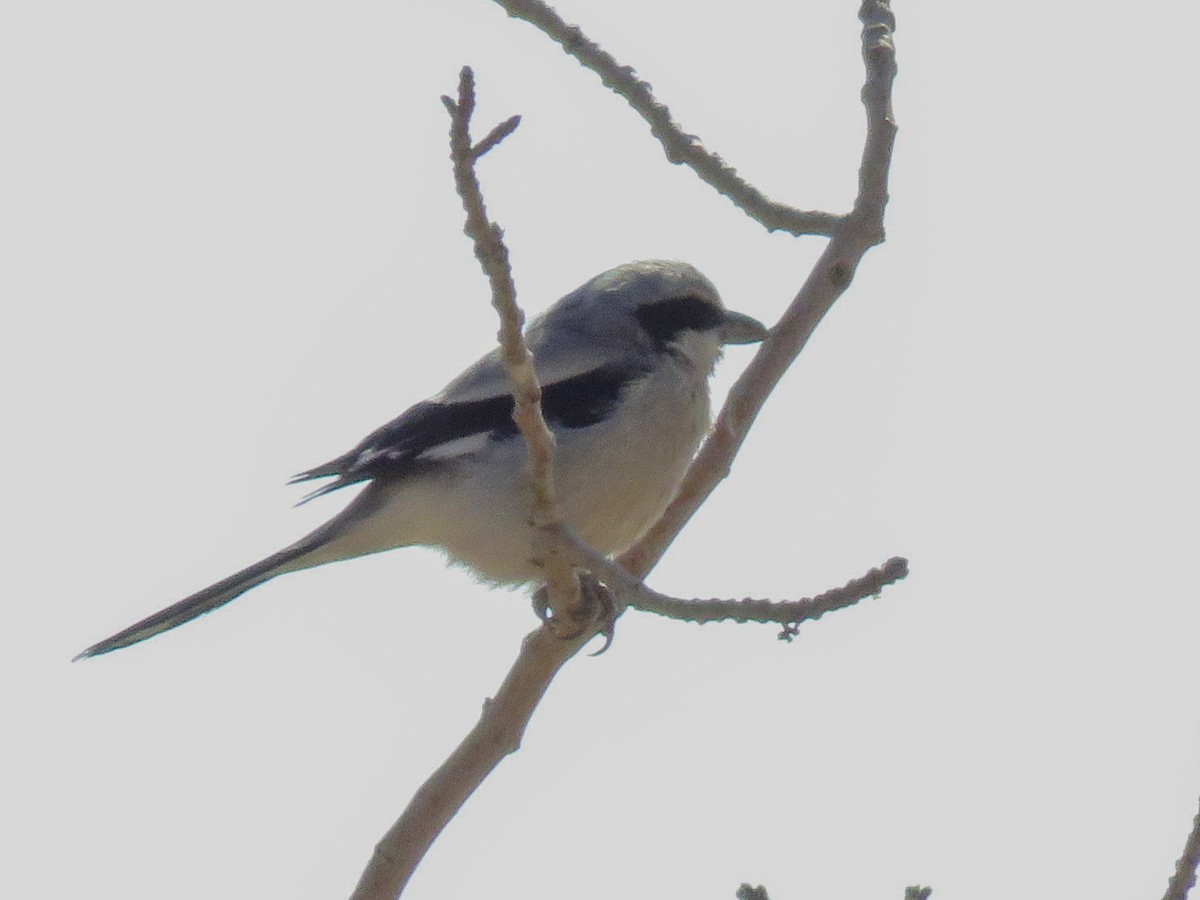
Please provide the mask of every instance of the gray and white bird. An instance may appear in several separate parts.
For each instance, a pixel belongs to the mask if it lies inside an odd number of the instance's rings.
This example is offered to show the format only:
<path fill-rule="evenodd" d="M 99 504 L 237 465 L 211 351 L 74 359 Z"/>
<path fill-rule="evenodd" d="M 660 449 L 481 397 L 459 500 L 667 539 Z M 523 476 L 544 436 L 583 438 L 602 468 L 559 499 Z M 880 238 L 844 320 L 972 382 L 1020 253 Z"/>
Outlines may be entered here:
<path fill-rule="evenodd" d="M 555 480 L 561 515 L 592 548 L 613 555 L 631 546 L 665 509 L 711 422 L 708 382 L 724 345 L 762 341 L 768 330 L 754 318 L 726 310 L 711 282 L 689 264 L 658 260 L 629 263 L 600 274 L 560 300 L 528 326 L 526 336 L 543 390 L 543 413 L 556 439 Z M 498 349 L 465 370 L 438 395 L 415 405 L 338 458 L 297 475 L 292 482 L 333 478 L 310 497 L 364 481 L 368 484 L 340 514 L 295 543 L 84 650 L 76 659 L 107 653 L 144 640 L 222 606 L 248 590 L 279 575 L 399 547 L 422 545 L 438 548 L 488 582 L 508 585 L 539 581 L 539 568 L 531 561 L 530 496 L 526 479 L 527 449 L 512 419 L 514 404 Z"/>

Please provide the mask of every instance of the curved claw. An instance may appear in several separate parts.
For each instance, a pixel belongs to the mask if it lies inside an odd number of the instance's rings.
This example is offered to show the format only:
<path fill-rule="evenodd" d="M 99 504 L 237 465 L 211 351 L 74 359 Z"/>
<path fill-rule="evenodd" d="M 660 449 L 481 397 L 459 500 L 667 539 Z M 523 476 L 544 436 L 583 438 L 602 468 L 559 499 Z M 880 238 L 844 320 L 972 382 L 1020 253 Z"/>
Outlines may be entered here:
<path fill-rule="evenodd" d="M 594 616 L 602 619 L 604 625 L 599 632 L 605 639 L 603 646 L 588 656 L 596 657 L 606 652 L 612 645 L 615 635 L 615 626 L 618 615 L 615 601 L 609 589 L 589 574 L 583 573 L 580 577 L 581 589 Z"/>
<path fill-rule="evenodd" d="M 591 657 L 597 657 L 606 652 L 612 645 L 615 633 L 615 618 L 599 633 L 604 636 L 605 640 L 603 646 L 596 651 L 588 655 Z"/>
<path fill-rule="evenodd" d="M 571 638 L 578 636 L 588 623 L 600 620 L 603 626 L 597 633 L 605 637 L 604 645 L 590 656 L 598 656 L 607 651 L 613 643 L 615 632 L 615 624 L 619 614 L 615 600 L 610 590 L 589 573 L 580 572 L 578 576 L 583 603 L 580 612 L 572 616 L 575 626 L 568 635 L 559 630 L 564 623 L 553 615 L 553 610 L 549 604 L 549 596 L 545 585 L 538 589 L 531 598 L 531 606 L 541 622 L 555 628 L 560 637 Z"/>

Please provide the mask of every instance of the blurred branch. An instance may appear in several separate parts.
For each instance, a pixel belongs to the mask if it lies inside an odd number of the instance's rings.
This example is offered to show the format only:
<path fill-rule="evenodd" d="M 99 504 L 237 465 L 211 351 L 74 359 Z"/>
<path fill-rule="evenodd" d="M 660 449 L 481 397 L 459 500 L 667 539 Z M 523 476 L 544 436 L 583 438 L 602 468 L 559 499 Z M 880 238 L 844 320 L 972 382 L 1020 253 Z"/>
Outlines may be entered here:
<path fill-rule="evenodd" d="M 735 893 L 735 900 L 770 900 L 769 896 L 764 886 L 760 885 L 756 886 L 752 886 L 747 883 L 743 883 Z"/>
<path fill-rule="evenodd" d="M 1192 824 L 1192 828 L 1185 842 L 1184 850 L 1176 865 L 1176 871 L 1169 880 L 1168 888 L 1162 900 L 1186 900 L 1190 890 L 1196 884 L 1197 871 L 1200 866 L 1200 812 L 1197 812 Z"/>

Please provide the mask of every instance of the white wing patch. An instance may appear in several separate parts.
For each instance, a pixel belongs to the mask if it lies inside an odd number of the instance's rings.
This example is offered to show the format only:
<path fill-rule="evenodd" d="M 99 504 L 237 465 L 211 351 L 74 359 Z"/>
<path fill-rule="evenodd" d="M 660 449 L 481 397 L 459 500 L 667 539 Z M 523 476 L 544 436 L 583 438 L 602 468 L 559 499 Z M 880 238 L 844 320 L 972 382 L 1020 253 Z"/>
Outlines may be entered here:
<path fill-rule="evenodd" d="M 490 439 L 490 432 L 479 432 L 436 445 L 418 454 L 416 459 L 427 460 L 444 460 L 457 458 L 475 453 L 484 448 Z"/>

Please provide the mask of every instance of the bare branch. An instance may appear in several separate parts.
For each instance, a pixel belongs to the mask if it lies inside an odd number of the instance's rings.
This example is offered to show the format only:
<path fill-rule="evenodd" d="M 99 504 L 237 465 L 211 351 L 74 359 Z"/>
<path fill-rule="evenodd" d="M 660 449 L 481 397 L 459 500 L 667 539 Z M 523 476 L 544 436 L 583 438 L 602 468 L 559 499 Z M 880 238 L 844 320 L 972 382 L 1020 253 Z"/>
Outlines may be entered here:
<path fill-rule="evenodd" d="M 1200 869 L 1200 811 L 1193 819 L 1192 828 L 1185 842 L 1184 850 L 1176 865 L 1176 871 L 1169 880 L 1168 888 L 1162 900 L 1186 900 L 1190 889 L 1196 884 L 1198 867 Z"/>
<path fill-rule="evenodd" d="M 527 723 L 560 667 L 598 634 L 605 623 L 597 620 L 583 623 L 581 632 L 566 639 L 548 623 L 526 637 L 519 655 L 494 700 L 486 702 L 480 720 L 441 767 L 422 785 L 400 818 L 379 843 L 351 900 L 388 900 L 398 896 L 429 847 L 466 800 L 507 754 L 517 751 Z M 845 586 L 806 600 L 777 602 L 761 600 L 680 600 L 652 591 L 618 565 L 584 544 L 566 524 L 546 526 L 564 547 L 564 560 L 598 574 L 613 591 L 617 617 L 627 605 L 679 619 L 701 623 L 720 620 L 774 622 L 786 625 L 779 637 L 791 640 L 797 624 L 852 605 L 907 575 L 907 562 L 897 557 Z"/>
<path fill-rule="evenodd" d="M 863 0 L 859 14 L 862 24 L 862 54 L 867 75 L 861 96 L 867 115 L 867 133 L 859 175 L 859 190 L 852 216 L 856 227 L 866 232 L 863 237 L 871 237 L 874 243 L 882 243 L 885 237 L 883 224 L 888 195 L 888 183 L 894 142 L 897 130 L 892 107 L 893 82 L 897 71 L 894 42 L 895 19 L 890 7 L 890 0 Z"/>
<path fill-rule="evenodd" d="M 402 815 L 379 842 L 350 900 L 391 900 L 398 897 L 429 847 L 467 799 L 506 755 L 519 749 L 524 730 L 545 691 L 561 666 L 585 645 L 596 632 L 590 627 L 579 638 L 563 639 L 546 625 L 526 636 L 520 652 L 495 697 L 485 702 L 479 721 L 437 771 L 418 790 Z"/>
<path fill-rule="evenodd" d="M 553 475 L 554 440 L 541 412 L 541 390 L 523 334 L 524 316 L 519 306 L 501 229 L 489 219 L 473 164 L 514 130 L 521 120 L 516 115 L 493 129 L 478 145 L 471 145 L 470 124 L 475 105 L 474 78 L 469 66 L 461 70 L 457 99 L 441 98 L 451 117 L 450 142 L 456 188 L 468 217 L 464 229 L 491 284 L 492 302 L 502 320 L 498 337 L 514 400 L 514 418 L 529 448 L 533 531 L 545 562 L 550 601 L 558 614 L 574 625 L 568 630 L 551 620 L 525 638 L 519 655 L 495 698 L 486 702 L 479 722 L 446 760 L 419 789 L 402 814 L 377 845 L 350 900 L 392 900 L 400 895 L 421 859 L 458 809 L 506 755 L 517 750 L 528 721 L 558 669 L 600 630 L 602 622 L 579 622 L 583 600 L 574 570 L 554 536 L 564 530 L 555 502 Z"/>
<path fill-rule="evenodd" d="M 768 228 L 834 236 L 804 287 L 731 393 L 712 434 L 691 467 L 680 492 L 660 522 L 616 564 L 583 545 L 561 521 L 555 507 L 553 480 L 553 441 L 541 415 L 539 386 L 521 331 L 523 325 L 500 228 L 489 221 L 472 164 L 517 127 L 512 118 L 473 147 L 468 129 L 475 102 L 471 70 L 461 72 L 458 100 L 443 99 L 452 117 L 451 140 L 456 183 L 467 214 L 466 230 L 492 286 L 493 304 L 501 315 L 501 345 L 517 408 L 514 415 L 530 448 L 536 533 L 550 545 L 550 568 L 567 574 L 579 598 L 572 562 L 590 570 L 626 598 L 660 597 L 640 583 L 699 505 L 726 473 L 758 410 L 826 312 L 847 286 L 866 249 L 883 239 L 882 219 L 894 126 L 890 116 L 890 88 L 895 65 L 891 45 L 891 20 L 886 1 L 865 2 L 860 13 L 868 75 L 864 96 L 870 118 L 858 199 L 849 217 L 799 212 L 770 202 L 672 124 L 669 111 L 654 100 L 647 87 L 545 7 L 531 0 L 497 0 L 513 15 L 526 18 L 545 14 L 563 48 L 597 71 L 647 119 L 673 162 L 685 162 Z M 458 809 L 505 755 L 517 749 L 526 724 L 558 669 L 604 627 L 602 621 L 584 623 L 580 635 L 568 638 L 546 625 L 529 635 L 495 699 L 486 704 L 480 721 L 438 771 L 419 790 L 404 813 L 379 844 L 351 900 L 382 900 L 397 897 L 430 845 Z M 903 560 L 893 560 L 878 572 L 810 601 L 808 612 L 788 608 L 789 622 L 837 607 L 857 590 L 865 597 L 906 572 Z M 716 607 L 724 617 L 756 618 L 761 610 L 743 605 L 740 610 Z M 547 579 L 554 597 L 560 579 Z"/>
<path fill-rule="evenodd" d="M 649 125 L 671 163 L 687 165 L 703 180 L 770 231 L 780 230 L 795 235 L 816 235 L 831 236 L 839 229 L 844 217 L 824 212 L 804 211 L 771 200 L 744 179 L 717 155 L 706 150 L 696 136 L 683 132 L 675 122 L 668 107 L 655 99 L 649 84 L 637 77 L 632 67 L 620 65 L 613 57 L 584 35 L 578 26 L 568 24 L 549 6 L 540 0 L 494 0 L 512 17 L 527 21 L 544 32 L 582 65 L 598 74 L 603 84 L 624 98 Z"/>
<path fill-rule="evenodd" d="M 541 388 L 523 334 L 525 318 L 516 301 L 516 291 L 501 228 L 489 219 L 474 166 L 477 159 L 514 131 L 521 119 L 514 116 L 492 130 L 478 145 L 471 146 L 470 124 L 475 105 L 474 75 L 469 66 L 460 71 L 458 99 L 442 98 L 451 116 L 450 142 L 455 184 L 467 216 L 464 232 L 473 240 L 475 254 L 491 284 L 492 304 L 500 316 L 499 344 L 514 398 L 514 417 L 530 453 L 531 521 L 538 530 L 562 522 L 556 506 L 553 472 L 554 437 L 546 425 L 541 408 Z M 543 545 L 534 551 L 544 564 L 551 607 L 559 613 L 559 621 L 574 621 L 580 616 L 582 603 L 577 580 L 569 564 L 560 557 L 555 542 L 538 542 Z"/>
<path fill-rule="evenodd" d="M 894 558 L 842 587 L 829 590 L 813 598 L 794 601 L 776 601 L 756 599 L 731 600 L 726 599 L 686 600 L 669 597 L 645 588 L 627 602 L 632 607 L 679 620 L 703 623 L 718 621 L 776 623 L 789 626 L 780 637 L 789 638 L 795 634 L 795 626 L 804 621 L 814 620 L 829 612 L 850 607 L 868 597 L 877 596 L 884 587 L 907 576 L 907 560 Z"/>
<path fill-rule="evenodd" d="M 794 626 L 803 621 L 816 619 L 828 612 L 849 607 L 868 597 L 879 595 L 883 588 L 906 577 L 908 573 L 907 559 L 895 557 L 842 587 L 829 590 L 813 598 L 794 601 L 707 599 L 681 599 L 662 594 L 650 588 L 619 564 L 599 554 L 579 539 L 569 527 L 561 526 L 558 536 L 574 565 L 599 577 L 612 592 L 618 617 L 627 606 L 679 620 L 700 623 L 719 621 L 774 623 L 790 626 L 781 637 L 795 634 Z"/>
<path fill-rule="evenodd" d="M 884 239 L 883 216 L 887 200 L 887 182 L 896 128 L 891 111 L 891 89 L 896 69 L 892 38 L 893 20 L 887 0 L 866 0 L 861 9 L 863 54 L 867 72 L 863 95 L 868 117 L 868 130 L 859 177 L 860 187 L 854 210 L 830 241 L 792 303 L 734 385 L 710 435 L 690 467 L 674 500 L 657 523 L 619 560 L 626 569 L 640 578 L 650 571 L 703 502 L 729 473 L 732 461 L 767 398 L 800 352 L 825 314 L 848 287 L 865 252 Z"/>

